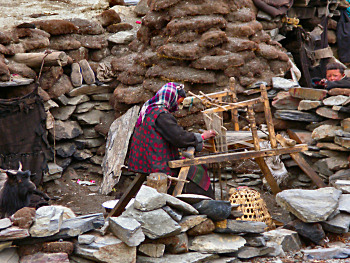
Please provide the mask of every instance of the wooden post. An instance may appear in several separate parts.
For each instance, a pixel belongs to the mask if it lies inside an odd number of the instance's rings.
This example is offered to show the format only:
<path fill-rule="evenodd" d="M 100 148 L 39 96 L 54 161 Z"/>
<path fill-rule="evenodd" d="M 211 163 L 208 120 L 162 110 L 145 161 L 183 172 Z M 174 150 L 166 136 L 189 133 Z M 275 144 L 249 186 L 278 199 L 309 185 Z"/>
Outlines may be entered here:
<path fill-rule="evenodd" d="M 266 122 L 269 134 L 269 138 L 271 145 L 272 148 L 277 148 L 277 142 L 276 140 L 274 126 L 272 117 L 271 112 L 269 101 L 267 94 L 266 86 L 265 85 L 261 85 L 260 87 L 261 91 L 261 95 L 263 99 L 264 109 Z"/>
<path fill-rule="evenodd" d="M 186 166 L 181 168 L 179 174 L 178 179 L 183 180 L 183 181 L 178 181 L 176 185 L 172 195 L 176 197 L 176 196 L 181 194 L 184 186 L 184 180 L 188 177 L 187 176 L 190 166 Z"/>
<path fill-rule="evenodd" d="M 264 159 L 265 158 L 259 157 L 255 159 L 256 163 L 258 164 L 267 181 L 270 186 L 273 193 L 276 194 L 281 191 L 272 174 Z M 254 147 L 256 151 L 260 151 L 259 138 L 257 132 L 256 124 L 254 114 L 253 108 L 250 104 L 247 108 L 248 117 L 250 124 L 250 128 L 252 132 Z"/>
<path fill-rule="evenodd" d="M 231 98 L 233 103 L 236 103 L 238 100 L 236 95 L 235 84 L 235 79 L 236 78 L 232 77 L 230 79 L 230 84 Z M 237 109 L 233 109 L 231 110 L 232 118 L 232 122 L 234 125 L 234 129 L 235 131 L 239 131 L 239 124 L 238 115 L 238 111 Z"/>
<path fill-rule="evenodd" d="M 168 177 L 166 174 L 162 173 L 151 173 L 147 178 L 147 180 L 146 185 L 151 187 L 155 189 L 160 193 L 167 193 L 167 185 Z"/>
<path fill-rule="evenodd" d="M 125 191 L 124 193 L 118 202 L 108 215 L 107 218 L 115 216 L 116 217 L 122 214 L 122 213 L 125 209 L 125 208 L 133 196 L 138 192 L 146 178 L 147 174 L 137 174 L 137 175 L 133 181 Z"/>

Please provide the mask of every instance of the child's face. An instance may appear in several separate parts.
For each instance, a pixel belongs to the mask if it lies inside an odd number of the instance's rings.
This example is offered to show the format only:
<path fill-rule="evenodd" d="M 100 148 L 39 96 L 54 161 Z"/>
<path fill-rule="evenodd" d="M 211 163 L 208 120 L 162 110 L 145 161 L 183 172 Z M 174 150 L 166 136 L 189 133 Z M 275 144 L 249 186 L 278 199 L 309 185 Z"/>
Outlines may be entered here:
<path fill-rule="evenodd" d="M 344 74 L 341 74 L 340 70 L 338 69 L 335 69 L 331 70 L 327 70 L 326 75 L 326 79 L 329 81 L 336 81 L 341 80 L 344 76 Z"/>

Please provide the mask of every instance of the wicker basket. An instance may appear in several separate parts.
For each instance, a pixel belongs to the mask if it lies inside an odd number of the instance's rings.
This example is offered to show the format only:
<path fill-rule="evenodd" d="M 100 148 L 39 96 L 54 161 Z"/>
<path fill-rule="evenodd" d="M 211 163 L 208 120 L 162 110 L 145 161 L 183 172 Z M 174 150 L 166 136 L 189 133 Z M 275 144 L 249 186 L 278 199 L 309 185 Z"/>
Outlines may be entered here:
<path fill-rule="evenodd" d="M 229 201 L 233 204 L 241 204 L 237 209 L 243 212 L 243 216 L 236 220 L 256 221 L 263 222 L 268 226 L 268 230 L 275 229 L 275 225 L 268 211 L 265 201 L 261 197 L 259 192 L 255 190 L 251 189 L 247 187 L 242 187 L 238 188 L 231 188 L 229 192 L 230 196 Z"/>

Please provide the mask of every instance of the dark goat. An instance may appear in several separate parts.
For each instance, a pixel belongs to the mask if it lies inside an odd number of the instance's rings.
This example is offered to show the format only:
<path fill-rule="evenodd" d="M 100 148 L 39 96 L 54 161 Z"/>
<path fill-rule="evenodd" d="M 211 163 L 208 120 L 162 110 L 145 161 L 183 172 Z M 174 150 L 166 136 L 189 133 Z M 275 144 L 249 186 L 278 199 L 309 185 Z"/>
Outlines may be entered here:
<path fill-rule="evenodd" d="M 30 180 L 31 173 L 29 170 L 23 171 L 21 170 L 22 166 L 21 163 L 18 171 L 10 170 L 4 170 L 7 175 L 7 179 L 0 193 L 0 204 L 1 218 L 8 217 L 10 216 L 20 209 L 29 205 L 32 195 L 35 194 L 42 196 L 46 201 L 51 199 L 44 193 L 36 189 L 35 184 Z"/>

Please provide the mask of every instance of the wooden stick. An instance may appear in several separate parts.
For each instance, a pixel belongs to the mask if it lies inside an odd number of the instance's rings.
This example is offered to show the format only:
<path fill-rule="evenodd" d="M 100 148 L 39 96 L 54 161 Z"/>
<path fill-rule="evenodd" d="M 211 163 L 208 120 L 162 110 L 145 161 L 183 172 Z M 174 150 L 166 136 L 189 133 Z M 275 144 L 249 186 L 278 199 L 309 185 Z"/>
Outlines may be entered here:
<path fill-rule="evenodd" d="M 253 105 L 262 102 L 263 100 L 261 97 L 253 99 L 249 100 L 247 100 L 242 102 L 232 103 L 228 105 L 222 106 L 219 108 L 213 108 L 202 111 L 202 112 L 207 113 L 212 113 L 224 111 L 234 109 L 243 108 L 248 106 L 249 105 Z"/>
<path fill-rule="evenodd" d="M 233 77 L 230 78 L 230 83 L 231 99 L 233 103 L 236 103 L 238 100 L 237 95 L 236 97 L 235 82 L 235 78 Z M 239 131 L 239 126 L 238 113 L 237 109 L 233 109 L 231 110 L 232 118 L 232 122 L 234 125 L 234 129 L 235 131 Z"/>
<path fill-rule="evenodd" d="M 261 97 L 263 98 L 264 110 L 265 114 L 265 118 L 268 130 L 270 143 L 272 148 L 277 148 L 277 142 L 276 140 L 274 126 L 272 117 L 271 112 L 269 101 L 267 94 L 266 87 L 265 85 L 261 85 L 260 87 L 261 91 Z"/>
<path fill-rule="evenodd" d="M 45 66 L 63 66 L 67 65 L 68 61 L 68 57 L 65 52 L 53 52 L 47 55 L 44 53 L 18 53 L 13 56 L 13 60 L 16 62 L 25 64 L 30 67 L 39 68 L 41 65 L 43 58 L 44 60 Z"/>
<path fill-rule="evenodd" d="M 168 179 L 173 181 L 182 182 L 188 183 L 191 182 L 187 180 L 183 180 L 175 177 L 169 176 L 167 176 Z"/>

